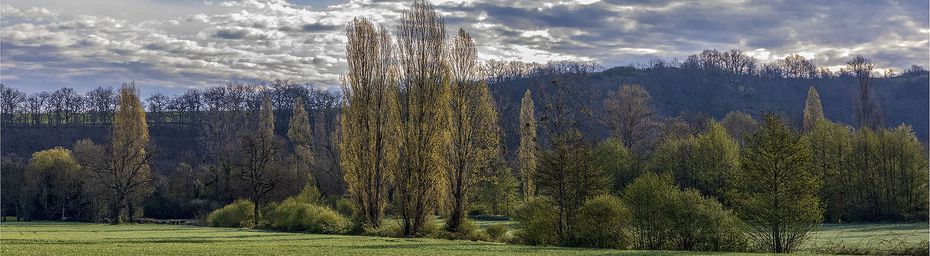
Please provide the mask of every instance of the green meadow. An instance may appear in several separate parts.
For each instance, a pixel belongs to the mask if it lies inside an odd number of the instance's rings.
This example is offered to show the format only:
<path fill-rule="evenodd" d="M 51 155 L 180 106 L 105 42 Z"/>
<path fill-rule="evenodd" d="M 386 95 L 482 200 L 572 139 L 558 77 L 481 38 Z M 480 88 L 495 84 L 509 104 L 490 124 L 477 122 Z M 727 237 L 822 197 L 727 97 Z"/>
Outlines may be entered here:
<path fill-rule="evenodd" d="M 419 238 L 415 239 L 275 232 L 245 229 L 145 224 L 119 225 L 53 222 L 5 222 L 0 225 L 0 252 L 4 255 L 165 255 L 347 255 L 361 256 L 382 255 L 693 255 L 728 254 L 709 252 L 640 251 L 530 246 L 495 243 Z M 882 250 L 897 247 L 926 245 L 928 238 L 928 227 L 926 223 L 905 224 L 824 225 L 820 231 L 814 232 L 799 254 L 820 254 L 826 249 L 848 249 L 847 253 L 864 252 L 878 253 Z"/>

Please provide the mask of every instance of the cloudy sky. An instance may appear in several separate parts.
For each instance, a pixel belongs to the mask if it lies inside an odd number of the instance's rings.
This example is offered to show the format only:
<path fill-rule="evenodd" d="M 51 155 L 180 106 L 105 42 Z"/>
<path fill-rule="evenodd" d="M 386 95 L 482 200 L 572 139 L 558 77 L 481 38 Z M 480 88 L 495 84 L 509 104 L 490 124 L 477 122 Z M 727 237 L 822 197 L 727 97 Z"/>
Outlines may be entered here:
<path fill-rule="evenodd" d="M 117 86 L 124 81 L 135 80 L 145 94 L 158 91 L 174 94 L 190 88 L 215 85 L 231 80 L 249 81 L 288 79 L 334 89 L 344 69 L 345 24 L 354 17 L 367 17 L 393 31 L 401 13 L 409 5 L 403 1 L 355 0 L 206 0 L 130 0 L 108 1 L 42 0 L 3 0 L 0 9 L 0 83 L 29 92 L 55 89 L 65 86 L 85 91 L 98 86 Z M 878 67 L 900 70 L 912 64 L 928 66 L 930 57 L 930 11 L 926 0 L 902 1 L 776 1 L 726 0 L 717 1 L 577 0 L 536 1 L 530 0 L 433 0 L 434 6 L 445 16 L 449 31 L 462 27 L 471 32 L 479 47 L 479 58 L 545 62 L 551 60 L 593 60 L 605 66 L 643 63 L 655 58 L 683 58 L 704 49 L 740 48 L 763 61 L 770 61 L 795 52 L 812 59 L 820 66 L 838 67 L 852 55 L 863 55 L 874 59 Z"/>

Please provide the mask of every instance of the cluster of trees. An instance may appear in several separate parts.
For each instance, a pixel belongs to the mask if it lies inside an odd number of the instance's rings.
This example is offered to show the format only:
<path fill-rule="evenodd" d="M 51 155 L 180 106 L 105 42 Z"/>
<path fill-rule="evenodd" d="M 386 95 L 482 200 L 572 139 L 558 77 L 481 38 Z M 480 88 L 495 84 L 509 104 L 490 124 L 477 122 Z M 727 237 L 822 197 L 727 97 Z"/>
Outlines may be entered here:
<path fill-rule="evenodd" d="M 148 130 L 145 115 L 133 84 L 124 84 L 119 91 L 117 107 L 113 120 L 113 128 L 109 141 L 104 145 L 99 145 L 87 140 L 82 140 L 75 143 L 73 151 L 60 147 L 34 153 L 26 166 L 17 161 L 5 161 L 3 176 L 8 185 L 4 187 L 4 194 L 8 198 L 4 208 L 8 209 L 12 207 L 15 211 L 17 218 L 29 220 L 36 219 L 59 220 L 108 220 L 113 223 L 129 220 L 141 215 L 139 209 L 142 201 L 151 193 L 151 172 L 150 167 L 153 157 L 153 149 L 149 143 Z"/>
<path fill-rule="evenodd" d="M 872 75 L 874 65 L 868 60 L 860 56 L 853 57 L 848 66 L 835 72 L 823 67 L 818 67 L 814 62 L 798 54 L 792 54 L 771 63 L 761 63 L 756 59 L 739 49 L 732 49 L 727 51 L 705 50 L 698 54 L 688 56 L 678 67 L 686 69 L 696 69 L 714 71 L 724 71 L 739 75 L 751 75 L 769 78 L 782 78 L 805 79 L 847 77 L 860 77 L 864 75 Z M 913 65 L 899 74 L 892 69 L 888 69 L 880 75 L 884 77 L 907 76 L 918 75 L 928 71 L 923 67 L 918 65 Z M 651 67 L 665 67 L 676 64 L 668 61 L 657 60 L 651 63 Z M 868 62 L 868 70 L 863 70 L 865 62 Z M 853 65 L 854 61 L 861 65 Z"/>

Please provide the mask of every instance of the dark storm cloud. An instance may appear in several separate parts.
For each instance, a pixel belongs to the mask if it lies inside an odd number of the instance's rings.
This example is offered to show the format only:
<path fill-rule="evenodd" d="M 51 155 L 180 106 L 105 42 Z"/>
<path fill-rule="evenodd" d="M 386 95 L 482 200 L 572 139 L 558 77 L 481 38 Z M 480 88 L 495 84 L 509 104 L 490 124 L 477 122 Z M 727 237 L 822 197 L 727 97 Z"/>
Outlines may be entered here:
<path fill-rule="evenodd" d="M 136 80 L 167 88 L 207 85 L 230 79 L 253 80 L 290 79 L 334 88 L 344 69 L 344 24 L 358 16 L 367 17 L 393 31 L 402 12 L 410 4 L 405 1 L 339 1 L 290 3 L 283 0 L 244 0 L 207 2 L 127 0 L 118 3 L 102 2 L 91 7 L 64 5 L 59 1 L 29 0 L 9 0 L 2 4 L 0 63 L 4 73 L 4 83 L 12 85 L 72 84 L 76 88 L 102 81 Z M 473 34 L 482 59 L 504 59 L 540 62 L 569 59 L 597 61 L 606 65 L 641 63 L 654 58 L 683 58 L 704 49 L 740 48 L 763 61 L 771 61 L 796 52 L 812 58 L 821 66 L 837 68 L 853 55 L 864 55 L 874 59 L 879 67 L 900 70 L 912 64 L 927 65 L 930 33 L 927 1 L 782 1 L 722 0 L 718 1 L 572 0 L 537 1 L 533 0 L 436 0 L 433 5 L 445 16 L 449 32 L 461 26 Z M 127 5 L 134 6 L 133 16 L 109 16 L 107 10 L 125 9 Z M 175 14 L 156 11 L 168 8 L 181 11 Z"/>

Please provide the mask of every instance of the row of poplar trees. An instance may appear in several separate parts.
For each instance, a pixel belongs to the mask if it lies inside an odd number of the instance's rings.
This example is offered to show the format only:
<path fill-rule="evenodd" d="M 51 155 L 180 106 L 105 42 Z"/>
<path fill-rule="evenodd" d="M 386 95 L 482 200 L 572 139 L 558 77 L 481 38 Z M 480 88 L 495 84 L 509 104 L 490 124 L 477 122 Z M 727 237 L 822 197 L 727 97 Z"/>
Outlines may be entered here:
<path fill-rule="evenodd" d="M 488 169 L 499 156 L 500 145 L 498 115 L 486 85 L 480 78 L 476 47 L 468 33 L 461 29 L 447 42 L 444 19 L 425 1 L 415 1 L 411 9 L 403 13 L 394 41 L 385 29 L 364 18 L 357 18 L 348 25 L 346 53 L 348 67 L 342 83 L 345 99 L 341 119 L 340 148 L 340 162 L 348 190 L 359 210 L 357 217 L 363 227 L 378 228 L 391 192 L 395 211 L 402 220 L 403 235 L 419 236 L 437 209 L 444 209 L 448 215 L 446 229 L 456 233 L 465 216 L 470 192 L 480 171 Z"/>

